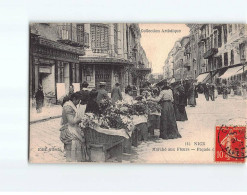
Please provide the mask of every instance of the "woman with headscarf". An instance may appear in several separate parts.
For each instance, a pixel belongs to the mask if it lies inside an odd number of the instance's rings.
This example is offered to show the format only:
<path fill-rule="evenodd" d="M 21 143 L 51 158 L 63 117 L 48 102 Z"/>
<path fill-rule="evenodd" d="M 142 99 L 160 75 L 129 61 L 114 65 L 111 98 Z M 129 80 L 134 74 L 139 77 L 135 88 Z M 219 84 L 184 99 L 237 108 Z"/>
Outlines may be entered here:
<path fill-rule="evenodd" d="M 167 82 L 164 82 L 164 85 L 161 92 L 160 92 L 159 96 L 155 98 L 151 98 L 151 100 L 155 101 L 160 102 L 162 109 L 161 108 L 160 127 L 160 138 L 165 139 L 170 139 L 181 138 L 181 136 L 178 131 L 174 110 L 172 102 L 174 101 L 173 97 L 173 93 L 169 86 L 168 87 Z"/>
<path fill-rule="evenodd" d="M 62 126 L 60 130 L 60 140 L 64 143 L 64 147 L 66 154 L 66 160 L 69 162 L 80 162 L 87 161 L 88 159 L 86 148 L 84 135 L 82 129 L 78 126 L 81 121 L 81 117 L 77 117 L 77 110 L 76 106 L 79 104 L 81 97 L 80 93 L 76 91 L 76 93 L 71 94 L 70 99 L 64 103 L 62 113 L 62 119 L 61 124 Z"/>

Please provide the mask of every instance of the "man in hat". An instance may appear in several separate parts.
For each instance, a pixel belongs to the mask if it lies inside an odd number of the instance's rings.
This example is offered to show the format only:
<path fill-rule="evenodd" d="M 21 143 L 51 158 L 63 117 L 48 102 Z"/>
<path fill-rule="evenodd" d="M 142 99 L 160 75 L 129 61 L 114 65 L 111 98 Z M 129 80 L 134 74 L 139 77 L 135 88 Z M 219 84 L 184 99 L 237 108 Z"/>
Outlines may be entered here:
<path fill-rule="evenodd" d="M 99 85 L 100 89 L 98 91 L 97 99 L 96 100 L 98 104 L 99 105 L 102 101 L 103 100 L 105 99 L 110 100 L 110 99 L 107 92 L 105 88 L 106 88 L 106 83 L 104 82 L 100 82 Z"/>
<path fill-rule="evenodd" d="M 112 103 L 115 104 L 115 102 L 119 101 L 120 100 L 121 101 L 123 99 L 120 87 L 120 84 L 118 83 L 116 83 L 114 88 L 112 90 L 111 95 Z"/>

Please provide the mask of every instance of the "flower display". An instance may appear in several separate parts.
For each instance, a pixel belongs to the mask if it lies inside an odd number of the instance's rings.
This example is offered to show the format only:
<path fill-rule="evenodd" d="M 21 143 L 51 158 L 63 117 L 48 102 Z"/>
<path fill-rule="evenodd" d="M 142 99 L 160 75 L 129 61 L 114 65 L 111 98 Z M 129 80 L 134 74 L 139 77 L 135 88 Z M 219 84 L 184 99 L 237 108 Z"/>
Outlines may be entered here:
<path fill-rule="evenodd" d="M 155 102 L 150 100 L 146 100 L 145 98 L 140 98 L 139 101 L 134 101 L 133 104 L 128 104 L 127 102 L 123 101 L 119 101 L 115 103 L 115 105 L 111 104 L 111 102 L 105 99 L 100 103 L 100 107 L 101 111 L 100 115 L 96 115 L 92 113 L 86 113 L 82 121 L 82 126 L 86 127 L 88 126 L 93 127 L 97 126 L 106 129 L 124 129 L 128 131 L 130 131 L 134 129 L 133 117 L 136 116 L 146 116 L 152 113 L 161 111 L 161 108 L 159 104 Z"/>

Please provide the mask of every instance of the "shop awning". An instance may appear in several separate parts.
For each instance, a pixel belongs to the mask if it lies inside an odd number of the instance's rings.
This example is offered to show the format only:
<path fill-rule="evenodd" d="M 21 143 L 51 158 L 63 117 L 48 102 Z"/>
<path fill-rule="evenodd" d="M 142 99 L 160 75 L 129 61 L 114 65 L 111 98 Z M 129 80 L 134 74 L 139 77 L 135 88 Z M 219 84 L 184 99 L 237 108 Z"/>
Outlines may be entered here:
<path fill-rule="evenodd" d="M 242 73 L 242 71 L 241 71 L 243 67 L 242 66 L 238 66 L 236 67 L 235 67 L 227 69 L 227 70 L 224 74 L 219 77 L 219 78 L 223 79 L 227 79 L 231 77 L 232 76 L 237 75 Z"/>
<path fill-rule="evenodd" d="M 198 83 L 202 83 L 207 81 L 208 80 L 210 76 L 209 73 L 203 73 L 205 74 L 200 74 L 196 79 Z"/>

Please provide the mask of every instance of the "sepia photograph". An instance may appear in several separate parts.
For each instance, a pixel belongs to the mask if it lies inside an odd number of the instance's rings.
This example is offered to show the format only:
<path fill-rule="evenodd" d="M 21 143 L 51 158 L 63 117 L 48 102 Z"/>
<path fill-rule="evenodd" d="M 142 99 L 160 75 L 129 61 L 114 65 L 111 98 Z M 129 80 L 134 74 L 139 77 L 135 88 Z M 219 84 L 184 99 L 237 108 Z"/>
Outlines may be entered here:
<path fill-rule="evenodd" d="M 243 24 L 155 24 L 133 23 L 30 23 L 29 30 L 29 88 L 30 110 L 29 145 L 29 162 L 34 163 L 70 163 L 93 162 L 134 163 L 186 163 L 245 162 L 246 150 L 245 135 L 246 131 L 245 126 L 247 93 L 246 65 L 247 41 L 247 26 Z"/>

